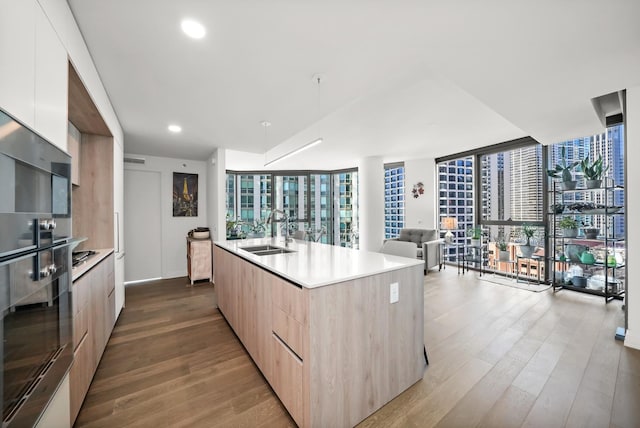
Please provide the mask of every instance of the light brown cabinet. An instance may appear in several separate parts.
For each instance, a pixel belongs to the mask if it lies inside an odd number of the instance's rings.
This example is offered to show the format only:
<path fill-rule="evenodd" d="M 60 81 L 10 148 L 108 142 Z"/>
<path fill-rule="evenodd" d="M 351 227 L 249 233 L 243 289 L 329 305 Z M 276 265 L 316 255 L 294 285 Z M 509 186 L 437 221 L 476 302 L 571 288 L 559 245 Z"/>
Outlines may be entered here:
<path fill-rule="evenodd" d="M 70 388 L 70 403 L 71 421 L 75 421 L 99 363 L 115 323 L 114 294 L 115 289 L 114 276 L 114 255 L 110 254 L 85 274 L 74 282 L 72 287 L 74 358 L 69 374 Z"/>
<path fill-rule="evenodd" d="M 187 237 L 187 262 L 188 276 L 193 286 L 194 281 L 205 279 L 212 281 L 212 241 L 209 239 L 195 239 Z"/>
<path fill-rule="evenodd" d="M 422 266 L 418 265 L 314 288 L 303 287 L 262 268 L 222 248 L 214 246 L 215 285 L 218 307 L 296 423 L 302 427 L 353 426 L 421 379 L 425 366 L 423 351 L 423 282 Z M 399 302 L 389 303 L 389 285 L 393 283 L 399 283 Z"/>

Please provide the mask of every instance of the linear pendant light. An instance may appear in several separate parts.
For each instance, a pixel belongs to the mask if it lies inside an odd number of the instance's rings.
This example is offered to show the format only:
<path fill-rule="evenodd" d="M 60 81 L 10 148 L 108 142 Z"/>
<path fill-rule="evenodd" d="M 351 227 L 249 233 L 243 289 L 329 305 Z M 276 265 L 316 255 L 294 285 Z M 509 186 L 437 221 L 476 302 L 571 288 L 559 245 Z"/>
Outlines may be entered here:
<path fill-rule="evenodd" d="M 269 161 L 264 164 L 266 166 L 276 162 L 287 158 L 297 154 L 307 149 L 322 143 L 323 139 L 322 138 L 318 138 L 294 150 L 284 154 Z"/>
<path fill-rule="evenodd" d="M 297 154 L 307 149 L 317 145 L 323 142 L 323 138 L 318 138 L 311 141 L 302 146 L 295 149 L 265 163 L 264 166 L 267 166 L 275 162 L 285 159 L 289 157 Z M 318 118 L 320 115 L 320 85 L 325 76 L 318 74 L 314 74 L 312 79 L 317 86 L 317 108 Z"/>

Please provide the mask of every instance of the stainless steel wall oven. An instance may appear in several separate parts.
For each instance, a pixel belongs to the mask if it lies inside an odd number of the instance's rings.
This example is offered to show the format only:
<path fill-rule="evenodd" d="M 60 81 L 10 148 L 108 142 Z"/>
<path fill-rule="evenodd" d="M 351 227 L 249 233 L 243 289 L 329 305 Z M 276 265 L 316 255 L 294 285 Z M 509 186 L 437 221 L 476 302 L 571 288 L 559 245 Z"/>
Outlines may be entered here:
<path fill-rule="evenodd" d="M 72 363 L 71 276 L 71 199 L 70 156 L 0 110 L 0 308 L 2 315 L 0 330 L 0 354 L 2 365 L 0 372 L 0 395 L 2 403 L 2 426 L 32 426 L 37 422 Z"/>

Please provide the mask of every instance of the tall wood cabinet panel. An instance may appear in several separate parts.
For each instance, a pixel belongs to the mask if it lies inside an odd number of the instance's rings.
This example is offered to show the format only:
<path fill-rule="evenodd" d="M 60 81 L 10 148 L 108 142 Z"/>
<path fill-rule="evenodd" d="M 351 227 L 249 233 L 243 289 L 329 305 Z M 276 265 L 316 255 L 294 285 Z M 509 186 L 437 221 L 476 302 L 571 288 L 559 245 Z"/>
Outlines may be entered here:
<path fill-rule="evenodd" d="M 88 239 L 80 244 L 79 248 L 84 249 L 107 248 L 114 248 L 113 169 L 113 137 L 83 134 L 81 142 L 80 162 L 81 166 L 80 180 L 82 185 L 73 189 L 73 235 L 77 237 L 87 237 Z"/>

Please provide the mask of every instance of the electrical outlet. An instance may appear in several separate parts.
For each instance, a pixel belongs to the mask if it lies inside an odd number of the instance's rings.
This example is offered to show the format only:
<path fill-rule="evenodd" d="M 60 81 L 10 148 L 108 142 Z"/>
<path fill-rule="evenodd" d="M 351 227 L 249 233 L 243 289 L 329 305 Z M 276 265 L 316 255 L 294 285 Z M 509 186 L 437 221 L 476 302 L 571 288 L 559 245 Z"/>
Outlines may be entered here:
<path fill-rule="evenodd" d="M 390 286 L 390 302 L 391 304 L 396 303 L 399 301 L 399 283 L 395 282 L 397 283 L 391 283 Z"/>

